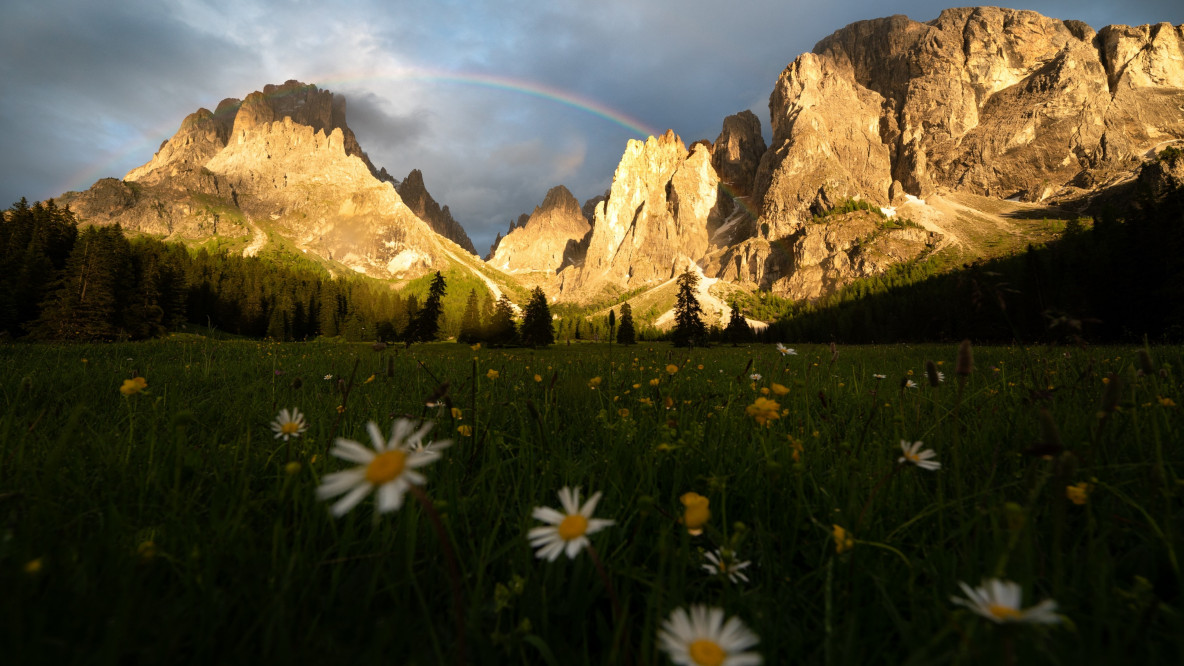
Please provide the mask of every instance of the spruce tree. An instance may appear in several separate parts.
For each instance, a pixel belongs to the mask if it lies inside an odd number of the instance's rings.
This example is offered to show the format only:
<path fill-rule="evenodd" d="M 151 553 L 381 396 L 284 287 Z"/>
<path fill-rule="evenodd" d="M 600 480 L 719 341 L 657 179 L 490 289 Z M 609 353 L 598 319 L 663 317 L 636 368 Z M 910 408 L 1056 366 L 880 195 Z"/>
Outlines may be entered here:
<path fill-rule="evenodd" d="M 702 308 L 695 295 L 699 280 L 698 273 L 688 269 L 677 278 L 678 293 L 674 310 L 675 318 L 675 325 L 671 335 L 671 340 L 674 345 L 680 347 L 703 345 L 706 340 L 706 328 L 702 318 Z"/>
<path fill-rule="evenodd" d="M 446 280 L 438 270 L 434 276 L 429 288 L 429 294 L 422 307 L 416 314 L 409 324 L 405 337 L 408 342 L 420 341 L 424 342 L 434 340 L 439 332 L 439 319 L 442 309 L 441 300 L 446 291 Z"/>
<path fill-rule="evenodd" d="M 554 343 L 554 334 L 551 315 L 545 294 L 540 287 L 535 287 L 525 310 L 524 318 L 521 330 L 521 338 L 523 343 L 531 347 L 548 346 Z"/>
<path fill-rule="evenodd" d="M 490 323 L 487 339 L 493 345 L 510 345 L 515 343 L 517 336 L 516 326 L 513 319 L 514 313 L 513 306 L 510 300 L 503 294 L 497 301 Z"/>
<path fill-rule="evenodd" d="M 751 341 L 752 335 L 752 331 L 744 317 L 739 306 L 738 301 L 734 300 L 730 305 L 731 309 L 731 315 L 727 325 L 723 333 L 725 340 L 729 342 L 734 346 L 739 343 Z"/>
<path fill-rule="evenodd" d="M 477 295 L 476 290 L 472 288 L 468 297 L 460 328 L 458 335 L 458 342 L 470 344 L 479 340 L 481 333 L 480 308 Z"/>
<path fill-rule="evenodd" d="M 617 343 L 624 345 L 631 345 L 636 343 L 636 336 L 632 312 L 630 304 L 626 302 L 621 305 L 621 315 L 619 325 L 617 332 Z"/>

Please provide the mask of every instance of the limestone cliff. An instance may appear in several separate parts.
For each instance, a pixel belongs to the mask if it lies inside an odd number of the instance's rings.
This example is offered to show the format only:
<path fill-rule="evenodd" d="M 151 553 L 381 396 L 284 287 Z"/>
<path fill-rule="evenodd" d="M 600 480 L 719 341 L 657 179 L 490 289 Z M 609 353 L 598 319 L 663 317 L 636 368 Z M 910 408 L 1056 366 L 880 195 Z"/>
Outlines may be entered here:
<path fill-rule="evenodd" d="M 448 206 L 441 207 L 426 190 L 421 170 L 413 169 L 403 181 L 396 186 L 396 190 L 405 204 L 421 219 L 425 221 L 437 233 L 451 240 L 475 256 L 477 252 L 471 240 L 461 225 L 453 218 Z"/>
<path fill-rule="evenodd" d="M 557 271 L 572 260 L 570 253 L 590 231 L 591 227 L 582 212 L 578 200 L 561 184 L 548 191 L 541 205 L 535 208 L 529 218 L 512 227 L 505 237 L 501 237 L 492 252 L 490 263 L 497 268 L 510 273 L 538 271 Z"/>
<path fill-rule="evenodd" d="M 378 277 L 411 278 L 444 266 L 462 249 L 441 237 L 404 204 L 385 172 L 376 172 L 345 122 L 345 99 L 315 87 L 291 81 L 249 94 L 244 101 L 224 100 L 213 113 L 203 109 L 189 116 L 148 163 L 129 172 L 122 181 L 104 178 L 85 192 L 63 194 L 58 203 L 71 206 L 84 222 L 100 224 L 120 223 L 127 230 L 199 242 L 216 236 L 251 255 L 267 244 L 273 232 L 303 251 Z"/>
<path fill-rule="evenodd" d="M 719 179 L 712 166 L 710 149 L 700 143 L 690 152 L 678 136 L 669 131 L 660 137 L 650 137 L 646 142 L 630 140 L 614 175 L 608 198 L 596 205 L 593 226 L 583 264 L 565 270 L 561 286 L 562 297 L 569 299 L 592 298 L 603 292 L 611 293 L 663 282 L 685 269 L 688 262 L 704 255 L 709 246 L 711 232 L 718 228 L 731 208 L 731 201 L 720 201 L 718 189 Z"/>
<path fill-rule="evenodd" d="M 985 7 L 946 10 L 935 20 L 923 24 L 900 16 L 853 23 L 826 38 L 785 68 L 769 100 L 774 139 L 761 161 L 754 188 L 770 238 L 793 234 L 811 215 L 853 195 L 884 205 L 906 193 L 921 197 L 952 191 L 1035 201 L 1069 195 L 1136 167 L 1144 153 L 1162 142 L 1184 138 L 1184 35 L 1180 26 L 1108 27 L 1097 33 L 1084 23 L 1047 18 L 1034 12 Z"/>

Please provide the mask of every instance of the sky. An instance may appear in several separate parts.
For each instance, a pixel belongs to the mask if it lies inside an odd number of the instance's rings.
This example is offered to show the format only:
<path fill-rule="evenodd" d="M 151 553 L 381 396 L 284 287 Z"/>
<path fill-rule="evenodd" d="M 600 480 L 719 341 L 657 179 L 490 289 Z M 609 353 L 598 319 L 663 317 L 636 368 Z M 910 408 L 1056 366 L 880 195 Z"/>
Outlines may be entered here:
<path fill-rule="evenodd" d="M 769 139 L 768 97 L 783 68 L 825 36 L 853 21 L 901 13 L 920 21 L 933 20 L 948 3 L 925 0 L 740 0 L 728 3 L 714 0 L 406 0 L 16 0 L 0 13 L 0 207 L 26 197 L 32 202 L 87 188 L 101 177 L 120 177 L 148 160 L 188 114 L 292 78 L 347 97 L 347 121 L 374 164 L 400 179 L 417 167 L 434 199 L 449 207 L 482 254 L 517 215 L 531 212 L 553 185 L 565 184 L 581 202 L 606 191 L 628 140 L 672 129 L 687 142 L 718 137 L 724 117 L 748 108 L 757 114 Z M 1097 29 L 1109 24 L 1184 23 L 1184 4 L 1179 0 L 1040 0 L 1012 6 L 1059 18 L 1082 20 Z"/>

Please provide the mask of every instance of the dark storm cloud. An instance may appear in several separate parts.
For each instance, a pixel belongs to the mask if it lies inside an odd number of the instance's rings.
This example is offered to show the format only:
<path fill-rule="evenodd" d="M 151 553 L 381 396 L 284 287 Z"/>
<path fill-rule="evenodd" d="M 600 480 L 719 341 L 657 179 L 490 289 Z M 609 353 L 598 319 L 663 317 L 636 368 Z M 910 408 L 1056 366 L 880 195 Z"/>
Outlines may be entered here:
<path fill-rule="evenodd" d="M 81 0 L 41 0 L 6 8 L 0 28 L 1 122 L 0 205 L 24 195 L 40 199 L 143 164 L 189 112 L 291 78 L 317 83 L 347 96 L 350 125 L 374 163 L 400 178 L 419 167 L 433 196 L 452 210 L 482 252 L 511 219 L 534 208 L 552 185 L 565 184 L 581 201 L 604 191 L 629 138 L 645 138 L 591 110 L 549 101 L 521 88 L 539 86 L 579 97 L 631 118 L 658 132 L 672 127 L 686 142 L 717 137 L 723 117 L 747 108 L 755 111 L 769 134 L 767 100 L 780 73 L 795 57 L 849 22 L 900 13 L 920 21 L 933 20 L 948 3 L 929 0 L 860 0 L 826 3 L 774 0 L 722 3 L 717 0 L 578 0 L 475 2 L 468 0 L 361 0 L 347 5 L 271 0 L 170 0 L 100 3 Z M 1036 0 L 1022 6 L 1053 17 L 1081 19 L 1093 26 L 1184 21 L 1184 6 L 1177 0 L 1082 2 Z M 466 82 L 486 75 L 509 81 L 503 87 Z M 409 79 L 398 73 L 406 68 L 430 73 Z M 444 81 L 431 72 L 456 74 Z"/>

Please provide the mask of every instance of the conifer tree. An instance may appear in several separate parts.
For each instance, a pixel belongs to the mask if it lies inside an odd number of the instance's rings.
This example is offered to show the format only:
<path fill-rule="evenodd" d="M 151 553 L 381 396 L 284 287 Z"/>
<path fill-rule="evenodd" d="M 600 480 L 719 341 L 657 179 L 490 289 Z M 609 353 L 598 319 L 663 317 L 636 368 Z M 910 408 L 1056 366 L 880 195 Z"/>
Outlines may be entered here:
<path fill-rule="evenodd" d="M 480 308 L 477 294 L 475 289 L 471 289 L 468 297 L 460 328 L 458 335 L 458 342 L 470 344 L 479 340 L 481 336 Z"/>
<path fill-rule="evenodd" d="M 493 345 L 509 345 L 514 344 L 517 338 L 517 329 L 513 319 L 514 313 L 513 306 L 510 300 L 503 294 L 497 301 L 490 323 L 487 339 Z"/>
<path fill-rule="evenodd" d="M 617 343 L 624 345 L 631 345 L 636 343 L 636 335 L 632 313 L 631 305 L 627 302 L 622 304 L 621 309 L 621 315 L 619 325 L 617 332 Z"/>
<path fill-rule="evenodd" d="M 730 304 L 731 310 L 731 315 L 727 325 L 723 333 L 725 340 L 729 342 L 734 346 L 739 343 L 751 341 L 752 335 L 752 330 L 749 326 L 742 313 L 737 300 L 735 300 Z"/>
<path fill-rule="evenodd" d="M 675 319 L 675 325 L 671 335 L 671 340 L 674 345 L 680 347 L 703 345 L 706 340 L 706 328 L 702 318 L 702 308 L 695 295 L 699 280 L 698 273 L 688 269 L 677 278 L 678 292 L 674 309 Z"/>
<path fill-rule="evenodd" d="M 420 341 L 424 342 L 434 340 L 439 332 L 439 317 L 442 310 L 441 300 L 446 292 L 446 280 L 438 270 L 434 276 L 429 288 L 429 294 L 422 307 L 411 320 L 405 333 L 405 337 L 408 342 Z"/>
<path fill-rule="evenodd" d="M 551 315 L 545 294 L 540 287 L 535 287 L 525 310 L 521 333 L 522 342 L 530 347 L 548 346 L 554 343 L 554 334 Z"/>

